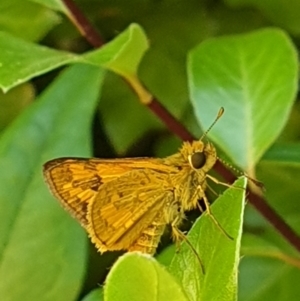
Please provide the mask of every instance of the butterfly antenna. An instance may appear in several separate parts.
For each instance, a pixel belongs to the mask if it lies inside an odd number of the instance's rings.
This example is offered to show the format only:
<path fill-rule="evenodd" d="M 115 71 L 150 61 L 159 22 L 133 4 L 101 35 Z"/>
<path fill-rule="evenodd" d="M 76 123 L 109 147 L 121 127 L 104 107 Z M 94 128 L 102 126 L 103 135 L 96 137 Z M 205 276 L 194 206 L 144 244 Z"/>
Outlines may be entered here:
<path fill-rule="evenodd" d="M 265 187 L 263 183 L 260 181 L 251 177 L 244 172 L 236 168 L 227 162 L 218 157 L 216 158 L 226 166 L 235 172 L 239 175 L 245 176 L 245 177 L 262 190 L 265 191 Z"/>
<path fill-rule="evenodd" d="M 208 133 L 216 123 L 222 116 L 224 112 L 225 111 L 223 107 L 221 107 L 215 119 L 208 129 L 204 132 L 200 139 L 200 141 L 205 137 L 206 137 Z"/>

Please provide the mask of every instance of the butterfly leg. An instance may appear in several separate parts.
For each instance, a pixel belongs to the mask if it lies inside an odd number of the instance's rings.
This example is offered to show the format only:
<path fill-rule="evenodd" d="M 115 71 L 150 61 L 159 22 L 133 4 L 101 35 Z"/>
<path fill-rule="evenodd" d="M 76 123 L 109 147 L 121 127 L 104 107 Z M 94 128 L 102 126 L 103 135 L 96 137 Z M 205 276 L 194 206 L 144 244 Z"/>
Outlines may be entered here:
<path fill-rule="evenodd" d="M 175 241 L 176 245 L 178 245 L 181 241 L 185 241 L 187 244 L 191 249 L 199 262 L 203 274 L 205 274 L 205 271 L 203 263 L 199 255 L 192 244 L 184 234 L 183 232 L 179 230 L 177 226 L 181 223 L 181 219 L 176 217 L 172 223 L 171 222 L 173 240 Z"/>
<path fill-rule="evenodd" d="M 244 190 L 242 191 L 246 190 L 245 188 L 233 186 L 233 185 L 223 182 L 220 181 L 214 177 L 210 176 L 211 175 L 206 174 L 207 179 L 208 178 L 217 184 L 230 188 L 235 187 L 233 188 Z"/>
<path fill-rule="evenodd" d="M 224 230 L 224 229 L 218 221 L 213 214 L 211 210 L 210 205 L 206 196 L 201 186 L 199 184 L 198 189 L 200 191 L 200 195 L 201 195 L 205 205 L 206 209 L 206 211 L 209 216 L 215 224 L 221 231 L 225 236 L 232 240 L 234 239 Z M 201 210 L 202 208 L 200 207 L 199 209 Z M 198 207 L 200 206 L 198 203 Z"/>

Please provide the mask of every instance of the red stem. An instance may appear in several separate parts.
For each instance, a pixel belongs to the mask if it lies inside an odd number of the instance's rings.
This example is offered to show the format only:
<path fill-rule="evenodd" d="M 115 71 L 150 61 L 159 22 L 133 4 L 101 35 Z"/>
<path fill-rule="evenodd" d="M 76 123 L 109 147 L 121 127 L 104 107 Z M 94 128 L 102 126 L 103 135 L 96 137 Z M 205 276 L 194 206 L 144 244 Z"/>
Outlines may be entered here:
<path fill-rule="evenodd" d="M 93 47 L 97 48 L 101 47 L 104 43 L 100 35 L 95 29 L 89 21 L 82 12 L 75 4 L 72 0 L 63 0 L 63 2 L 68 9 L 70 14 L 68 15 L 70 18 L 72 22 L 77 28 L 79 31 Z"/>
<path fill-rule="evenodd" d="M 161 120 L 162 120 L 172 133 L 174 133 L 180 138 L 184 141 L 191 141 L 195 140 L 195 137 L 168 111 L 160 102 L 153 98 L 149 104 L 146 106 Z"/>

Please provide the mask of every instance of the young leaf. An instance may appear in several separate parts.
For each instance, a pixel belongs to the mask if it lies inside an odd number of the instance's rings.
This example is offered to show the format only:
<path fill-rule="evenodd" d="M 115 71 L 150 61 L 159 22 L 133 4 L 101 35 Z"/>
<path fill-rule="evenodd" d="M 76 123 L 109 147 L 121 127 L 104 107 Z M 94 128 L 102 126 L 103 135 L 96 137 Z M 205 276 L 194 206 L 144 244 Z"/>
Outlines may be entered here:
<path fill-rule="evenodd" d="M 147 40 L 142 28 L 133 23 L 128 29 L 123 32 L 112 41 L 99 49 L 89 52 L 82 56 L 67 52 L 59 51 L 24 41 L 4 32 L 0 32 L 0 66 L 0 87 L 5 92 L 17 85 L 37 76 L 66 64 L 79 62 L 95 65 L 102 68 L 106 68 L 123 76 L 132 83 L 137 92 L 143 99 L 147 100 L 148 95 L 139 84 L 136 76 L 137 68 L 144 53 L 148 46 Z"/>
<path fill-rule="evenodd" d="M 105 301 L 141 301 L 139 300 L 148 301 L 163 301 L 167 300 L 182 301 L 188 301 L 182 288 L 177 282 L 167 271 L 164 267 L 160 265 L 150 256 L 137 253 L 128 253 L 119 258 L 112 268 L 107 278 L 104 290 Z"/>

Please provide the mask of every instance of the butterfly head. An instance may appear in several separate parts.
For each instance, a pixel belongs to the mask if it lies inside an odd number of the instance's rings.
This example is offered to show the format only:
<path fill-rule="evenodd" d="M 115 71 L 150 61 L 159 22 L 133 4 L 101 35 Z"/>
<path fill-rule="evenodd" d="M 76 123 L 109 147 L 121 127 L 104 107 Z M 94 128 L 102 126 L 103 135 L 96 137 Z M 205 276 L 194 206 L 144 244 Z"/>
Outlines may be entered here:
<path fill-rule="evenodd" d="M 225 108 L 221 107 L 215 119 L 208 129 L 205 131 L 199 141 L 194 141 L 191 143 L 189 143 L 190 147 L 186 147 L 188 151 L 187 158 L 191 168 L 196 171 L 200 169 L 205 172 L 209 171 L 215 163 L 217 159 L 216 151 L 213 145 L 209 142 L 205 143 L 203 141 L 207 134 L 221 117 L 224 113 L 224 109 Z"/>
<path fill-rule="evenodd" d="M 194 141 L 190 143 L 189 142 L 185 142 L 182 147 L 180 151 L 181 155 L 183 156 L 184 160 L 188 162 L 189 166 L 194 170 L 196 171 L 201 169 L 203 172 L 207 172 L 212 168 L 215 163 L 217 159 L 216 149 L 214 147 L 211 143 L 203 143 L 205 142 L 198 140 L 200 141 Z"/>

